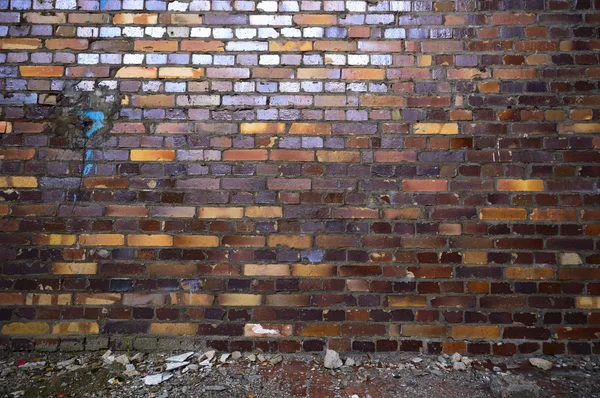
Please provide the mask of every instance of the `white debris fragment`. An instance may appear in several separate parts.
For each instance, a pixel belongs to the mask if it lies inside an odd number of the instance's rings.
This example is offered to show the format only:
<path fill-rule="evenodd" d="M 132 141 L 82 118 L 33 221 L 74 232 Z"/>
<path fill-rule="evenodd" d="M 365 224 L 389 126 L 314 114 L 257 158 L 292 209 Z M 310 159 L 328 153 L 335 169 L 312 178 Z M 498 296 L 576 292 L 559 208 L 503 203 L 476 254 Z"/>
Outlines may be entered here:
<path fill-rule="evenodd" d="M 173 356 L 166 358 L 166 361 L 171 362 L 185 362 L 188 358 L 194 354 L 193 350 L 192 352 L 188 352 L 174 356 Z"/>
<path fill-rule="evenodd" d="M 460 362 L 462 359 L 462 355 L 458 353 L 455 353 L 451 356 L 450 361 L 453 363 Z"/>
<path fill-rule="evenodd" d="M 419 357 L 415 357 L 411 359 L 412 362 L 417 364 L 423 361 L 423 359 Z"/>
<path fill-rule="evenodd" d="M 167 362 L 166 365 L 166 371 L 169 371 L 174 370 L 188 365 L 191 363 L 188 361 L 184 361 L 186 362 Z"/>
<path fill-rule="evenodd" d="M 230 354 L 229 353 L 225 353 L 220 356 L 219 362 L 224 363 L 226 363 L 230 356 Z"/>
<path fill-rule="evenodd" d="M 128 359 L 127 355 L 124 354 L 115 358 L 114 361 L 118 363 L 123 365 L 127 365 L 129 362 L 129 357 Z"/>
<path fill-rule="evenodd" d="M 241 358 L 242 356 L 241 352 L 237 351 L 234 351 L 231 355 L 232 360 L 237 360 Z"/>
<path fill-rule="evenodd" d="M 453 364 L 453 368 L 454 370 L 465 371 L 467 368 L 465 364 L 466 363 L 460 362 L 456 362 Z"/>
<path fill-rule="evenodd" d="M 327 349 L 324 360 L 324 367 L 330 369 L 335 369 L 341 367 L 343 364 L 342 360 L 340 359 L 339 355 L 336 351 Z"/>
<path fill-rule="evenodd" d="M 533 366 L 543 370 L 548 370 L 552 369 L 553 365 L 554 364 L 550 361 L 542 358 L 530 358 L 529 361 Z"/>
<path fill-rule="evenodd" d="M 356 361 L 354 359 L 349 357 L 350 358 L 347 358 L 345 362 L 345 366 L 354 366 L 356 365 Z"/>
<path fill-rule="evenodd" d="M 143 380 L 145 385 L 157 385 L 173 377 L 173 374 L 169 373 L 162 373 L 158 374 L 145 376 Z"/>

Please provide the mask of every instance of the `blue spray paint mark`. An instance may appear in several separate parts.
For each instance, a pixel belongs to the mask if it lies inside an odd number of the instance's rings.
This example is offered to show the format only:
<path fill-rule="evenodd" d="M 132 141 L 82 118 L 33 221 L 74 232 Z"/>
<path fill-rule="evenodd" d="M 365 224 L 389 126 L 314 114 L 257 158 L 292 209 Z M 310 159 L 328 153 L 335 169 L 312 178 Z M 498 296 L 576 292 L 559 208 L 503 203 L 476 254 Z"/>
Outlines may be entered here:
<path fill-rule="evenodd" d="M 84 118 L 91 119 L 93 123 L 89 130 L 85 133 L 85 137 L 88 139 L 92 137 L 94 133 L 101 129 L 104 125 L 104 121 L 105 117 L 104 113 L 100 111 L 95 111 L 87 110 L 85 111 L 80 111 L 80 116 Z M 89 175 L 92 169 L 93 165 L 92 163 L 93 159 L 93 150 L 87 149 L 85 153 L 85 161 L 86 163 L 83 170 L 83 175 L 84 177 Z M 74 203 L 77 199 L 76 193 L 74 197 Z"/>
<path fill-rule="evenodd" d="M 100 10 L 103 10 L 106 6 L 108 2 L 108 0 L 101 0 L 100 3 Z"/>

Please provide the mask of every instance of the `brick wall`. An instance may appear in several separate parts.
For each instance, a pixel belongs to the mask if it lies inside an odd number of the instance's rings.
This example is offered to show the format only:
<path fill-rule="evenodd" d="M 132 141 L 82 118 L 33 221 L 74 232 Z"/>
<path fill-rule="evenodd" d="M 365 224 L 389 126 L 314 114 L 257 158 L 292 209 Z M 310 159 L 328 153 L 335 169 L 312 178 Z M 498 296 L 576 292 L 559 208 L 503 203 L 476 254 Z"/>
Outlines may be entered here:
<path fill-rule="evenodd" d="M 600 353 L 600 185 L 599 0 L 314 1 L 2 0 L 0 4 L 0 260 L 0 346 L 6 349 L 78 349 L 131 344 L 153 348 L 172 341 L 201 342 L 222 350 L 318 351 L 328 347 L 338 350 L 497 353 Z"/>

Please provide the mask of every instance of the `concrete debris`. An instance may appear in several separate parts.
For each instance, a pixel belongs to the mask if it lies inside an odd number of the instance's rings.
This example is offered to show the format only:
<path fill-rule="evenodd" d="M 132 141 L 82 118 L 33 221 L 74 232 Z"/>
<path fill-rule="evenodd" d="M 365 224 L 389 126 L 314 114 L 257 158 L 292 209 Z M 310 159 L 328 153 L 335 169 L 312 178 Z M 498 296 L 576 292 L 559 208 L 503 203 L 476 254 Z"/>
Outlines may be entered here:
<path fill-rule="evenodd" d="M 369 385 L 388 389 L 388 394 L 378 393 L 382 397 L 399 397 L 420 396 L 432 398 L 446 395 L 459 398 L 483 398 L 491 395 L 497 398 L 530 398 L 549 385 L 571 392 L 573 396 L 597 396 L 595 381 L 600 371 L 600 359 L 592 356 L 582 357 L 555 356 L 553 361 L 540 358 L 524 359 L 520 358 L 478 357 L 470 358 L 461 354 L 429 356 L 424 354 L 356 354 L 342 359 L 337 351 L 327 350 L 320 365 L 319 357 L 296 354 L 265 353 L 259 350 L 253 353 L 208 351 L 177 353 L 171 356 L 159 353 L 149 354 L 107 351 L 102 353 L 90 352 L 78 354 L 68 353 L 49 353 L 41 354 L 5 353 L 5 360 L 0 359 L 0 397 L 71 396 L 90 398 L 172 398 L 183 396 L 210 395 L 225 391 L 227 396 L 275 398 L 289 394 L 288 385 L 310 385 L 308 378 L 317 377 L 318 383 L 329 380 L 330 386 L 322 389 L 325 395 L 366 398 L 374 395 L 363 388 Z M 440 385 L 454 386 L 463 390 L 439 391 Z M 22 386 L 23 390 L 14 391 L 14 386 Z M 541 377 L 549 381 L 538 383 Z M 402 391 L 401 395 L 394 395 L 394 391 Z M 361 388 L 360 392 L 354 393 L 356 387 Z"/>
<path fill-rule="evenodd" d="M 552 369 L 553 365 L 554 364 L 550 361 L 542 358 L 530 358 L 529 361 L 531 364 L 537 368 L 544 370 L 548 370 Z"/>
<path fill-rule="evenodd" d="M 341 367 L 343 364 L 342 360 L 341 360 L 339 355 L 336 351 L 327 349 L 324 360 L 324 367 L 330 369 L 335 369 Z"/>
<path fill-rule="evenodd" d="M 169 362 L 185 362 L 188 358 L 194 354 L 194 353 L 192 350 L 191 352 L 187 352 L 179 355 L 173 356 L 166 358 L 166 361 Z"/>

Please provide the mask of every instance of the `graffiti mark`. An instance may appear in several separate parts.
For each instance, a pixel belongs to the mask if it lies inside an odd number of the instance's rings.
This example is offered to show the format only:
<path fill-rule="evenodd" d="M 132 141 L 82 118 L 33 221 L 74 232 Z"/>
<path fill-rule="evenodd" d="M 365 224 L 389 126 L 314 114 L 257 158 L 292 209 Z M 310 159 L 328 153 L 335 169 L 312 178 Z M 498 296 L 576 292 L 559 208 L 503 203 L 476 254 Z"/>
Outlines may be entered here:
<path fill-rule="evenodd" d="M 86 142 L 99 130 L 104 127 L 104 123 L 105 117 L 104 113 L 100 111 L 95 111 L 87 110 L 79 112 L 81 117 L 89 119 L 93 121 L 93 123 L 89 130 L 85 132 Z M 83 170 L 83 177 L 87 176 L 91 173 L 93 165 L 92 161 L 93 159 L 93 150 L 85 148 L 85 164 Z M 76 203 L 77 197 L 75 194 L 74 200 Z"/>
<path fill-rule="evenodd" d="M 101 0 L 100 3 L 100 10 L 106 9 L 105 8 L 108 2 L 108 0 Z"/>

